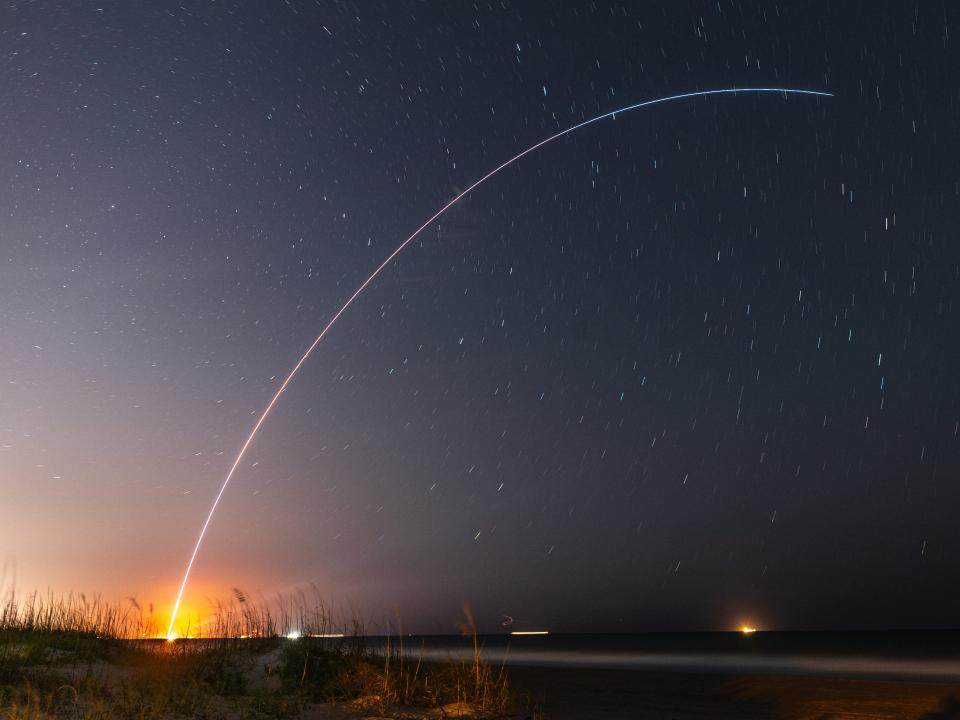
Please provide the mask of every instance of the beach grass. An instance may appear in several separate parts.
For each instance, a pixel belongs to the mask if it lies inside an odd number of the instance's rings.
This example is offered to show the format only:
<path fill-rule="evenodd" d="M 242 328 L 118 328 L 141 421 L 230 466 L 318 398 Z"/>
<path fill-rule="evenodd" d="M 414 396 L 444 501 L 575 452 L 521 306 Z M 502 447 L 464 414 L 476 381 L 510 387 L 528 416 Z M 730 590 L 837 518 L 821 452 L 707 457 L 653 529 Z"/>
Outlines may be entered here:
<path fill-rule="evenodd" d="M 270 601 L 235 589 L 229 601 L 211 603 L 210 614 L 202 625 L 188 630 L 190 638 L 169 642 L 160 638 L 152 607 L 143 607 L 133 598 L 115 604 L 83 595 L 61 596 L 8 592 L 0 608 L 0 720 L 37 720 L 50 718 L 166 720 L 173 718 L 238 718 L 437 717 L 529 717 L 535 714 L 511 689 L 506 669 L 488 664 L 469 610 L 462 630 L 474 640 L 471 660 L 426 664 L 404 647 L 402 634 L 371 641 L 356 613 L 334 615 L 314 588 Z"/>

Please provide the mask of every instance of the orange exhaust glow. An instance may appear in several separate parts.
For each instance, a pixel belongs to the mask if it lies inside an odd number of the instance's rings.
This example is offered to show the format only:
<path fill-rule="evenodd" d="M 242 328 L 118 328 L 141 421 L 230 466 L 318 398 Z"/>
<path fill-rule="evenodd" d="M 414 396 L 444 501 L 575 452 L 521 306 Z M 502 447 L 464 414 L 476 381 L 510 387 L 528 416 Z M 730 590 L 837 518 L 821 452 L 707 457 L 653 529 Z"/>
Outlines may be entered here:
<path fill-rule="evenodd" d="M 157 633 L 156 637 L 170 642 L 185 638 L 189 638 L 198 634 L 202 634 L 202 629 L 207 622 L 203 621 L 201 613 L 194 607 L 181 606 L 178 613 L 176 625 L 170 624 L 167 628 L 166 633 Z M 158 630 L 166 625 L 170 620 L 161 609 L 156 619 Z"/>

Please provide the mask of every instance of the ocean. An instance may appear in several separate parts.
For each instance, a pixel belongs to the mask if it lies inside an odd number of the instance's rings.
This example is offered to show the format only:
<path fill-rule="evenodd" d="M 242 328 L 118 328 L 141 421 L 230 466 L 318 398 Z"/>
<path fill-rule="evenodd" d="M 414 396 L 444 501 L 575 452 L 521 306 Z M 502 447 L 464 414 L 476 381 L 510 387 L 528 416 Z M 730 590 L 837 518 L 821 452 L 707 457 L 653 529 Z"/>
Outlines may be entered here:
<path fill-rule="evenodd" d="M 882 632 L 763 632 L 604 634 L 555 634 L 535 636 L 486 635 L 479 638 L 483 658 L 494 665 L 670 671 L 713 673 L 800 675 L 863 679 L 941 682 L 960 682 L 960 631 L 886 631 Z M 403 653 L 409 658 L 432 662 L 472 659 L 472 638 L 454 636 L 408 636 L 402 639 Z M 370 638 L 375 647 L 385 647 L 386 638 Z M 397 638 L 390 639 L 393 650 L 398 648 Z"/>

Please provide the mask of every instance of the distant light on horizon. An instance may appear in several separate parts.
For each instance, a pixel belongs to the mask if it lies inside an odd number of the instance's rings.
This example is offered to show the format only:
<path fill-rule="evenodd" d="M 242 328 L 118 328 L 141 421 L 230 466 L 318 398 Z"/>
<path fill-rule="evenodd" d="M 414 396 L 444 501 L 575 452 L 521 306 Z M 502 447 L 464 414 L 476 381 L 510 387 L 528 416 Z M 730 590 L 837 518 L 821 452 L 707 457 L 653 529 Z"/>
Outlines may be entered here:
<path fill-rule="evenodd" d="M 542 630 L 535 631 L 511 631 L 510 635 L 519 636 L 542 635 L 548 635 L 550 631 Z"/>
<path fill-rule="evenodd" d="M 757 632 L 757 628 L 745 625 L 740 628 L 741 633 L 747 635 Z"/>
<path fill-rule="evenodd" d="M 296 640 L 301 637 L 301 633 L 297 630 L 294 630 L 287 633 L 286 638 L 290 640 Z"/>

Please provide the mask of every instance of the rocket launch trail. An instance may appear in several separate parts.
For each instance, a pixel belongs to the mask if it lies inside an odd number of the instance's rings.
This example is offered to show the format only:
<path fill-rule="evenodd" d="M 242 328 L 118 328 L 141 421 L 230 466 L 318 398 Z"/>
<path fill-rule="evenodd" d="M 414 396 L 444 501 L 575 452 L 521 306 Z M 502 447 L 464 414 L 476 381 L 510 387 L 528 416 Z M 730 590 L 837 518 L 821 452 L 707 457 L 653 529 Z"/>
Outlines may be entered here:
<path fill-rule="evenodd" d="M 773 93 L 785 96 L 792 95 L 833 97 L 832 93 L 820 91 L 787 88 L 759 87 L 755 88 L 725 88 L 690 92 L 658 98 L 630 105 L 593 117 L 554 134 L 525 149 L 476 180 L 433 214 L 383 260 L 343 304 L 322 329 L 289 372 L 260 415 L 241 447 L 217 493 L 202 525 L 185 570 L 171 614 L 167 635 L 170 640 L 175 637 L 174 628 L 182 599 L 203 540 L 218 506 L 232 478 L 257 434 L 281 396 L 286 390 L 307 360 L 327 334 L 351 305 L 397 256 L 425 229 L 471 192 L 499 173 L 525 156 L 554 141 L 597 122 L 646 107 L 686 99 L 719 95 Z"/>

